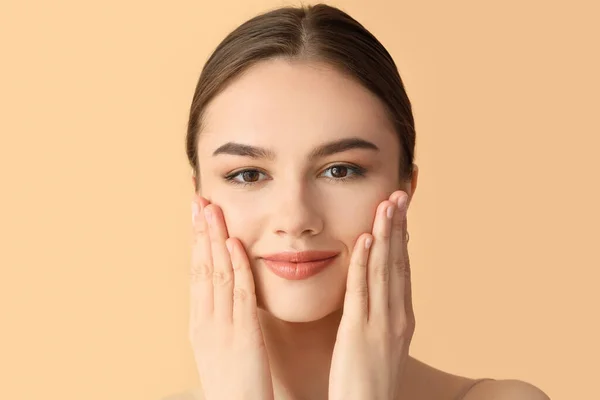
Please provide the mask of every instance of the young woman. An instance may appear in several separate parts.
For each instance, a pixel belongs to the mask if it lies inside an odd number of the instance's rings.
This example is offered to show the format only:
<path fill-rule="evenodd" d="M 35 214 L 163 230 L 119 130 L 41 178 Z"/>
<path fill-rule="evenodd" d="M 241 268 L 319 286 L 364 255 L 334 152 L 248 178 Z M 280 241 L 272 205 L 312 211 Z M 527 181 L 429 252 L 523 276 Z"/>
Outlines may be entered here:
<path fill-rule="evenodd" d="M 286 7 L 262 14 L 242 24 L 224 39 L 205 64 L 192 101 L 186 147 L 194 175 L 190 337 L 202 387 L 187 398 L 214 400 L 233 399 L 327 399 L 332 400 L 411 399 L 549 399 L 539 388 L 519 380 L 471 379 L 440 371 L 409 356 L 409 347 L 415 328 L 411 291 L 406 212 L 417 187 L 418 168 L 414 163 L 415 131 L 411 105 L 394 61 L 379 41 L 353 18 L 338 9 L 323 4 L 298 8 Z"/>

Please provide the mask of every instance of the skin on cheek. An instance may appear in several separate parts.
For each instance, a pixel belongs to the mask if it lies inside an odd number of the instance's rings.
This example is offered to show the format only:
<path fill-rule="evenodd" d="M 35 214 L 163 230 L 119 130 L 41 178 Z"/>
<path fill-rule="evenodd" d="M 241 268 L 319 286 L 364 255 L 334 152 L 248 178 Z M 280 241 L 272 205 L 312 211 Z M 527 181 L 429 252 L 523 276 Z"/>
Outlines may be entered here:
<path fill-rule="evenodd" d="M 371 232 L 374 221 L 375 215 L 378 205 L 390 195 L 393 191 L 392 189 L 387 195 L 387 191 L 382 190 L 379 194 L 375 187 L 370 190 L 366 190 L 359 192 L 357 192 L 355 196 L 352 196 L 351 203 L 347 204 L 347 209 L 352 210 L 352 218 L 357 226 L 359 227 L 361 233 L 364 232 Z M 348 218 L 347 214 L 344 218 Z"/>
<path fill-rule="evenodd" d="M 263 233 L 261 230 L 262 224 L 261 217 L 260 204 L 254 204 L 256 202 L 243 196 L 228 195 L 224 197 L 228 200 L 217 203 L 221 206 L 227 228 L 229 237 L 234 237 L 240 240 L 248 253 L 251 249 L 247 248 L 258 240 Z M 249 258 L 254 255 L 248 254 Z"/>

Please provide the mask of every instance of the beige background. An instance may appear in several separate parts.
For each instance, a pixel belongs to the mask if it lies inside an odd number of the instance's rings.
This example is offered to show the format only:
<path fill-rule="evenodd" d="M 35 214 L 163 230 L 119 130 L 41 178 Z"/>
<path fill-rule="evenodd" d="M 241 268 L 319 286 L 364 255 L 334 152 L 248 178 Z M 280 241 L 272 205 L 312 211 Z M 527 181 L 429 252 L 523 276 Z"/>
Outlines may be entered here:
<path fill-rule="evenodd" d="M 155 399 L 196 386 L 198 381 L 187 337 L 190 200 L 192 189 L 184 148 L 184 137 L 190 102 L 202 65 L 214 47 L 230 30 L 255 14 L 283 3 L 268 0 L 151 2 L 145 1 L 3 1 L 0 16 L 0 99 L 1 281 L 0 399 Z M 599 7 L 597 1 L 368 1 L 331 1 L 350 13 L 375 34 L 394 56 L 414 107 L 417 132 L 417 163 L 420 167 L 419 186 L 409 214 L 417 330 L 411 347 L 412 355 L 443 370 L 466 376 L 524 379 L 542 388 L 554 399 L 600 398 L 597 385 L 600 329 L 598 321 L 600 262 L 598 251 L 600 146 Z"/>

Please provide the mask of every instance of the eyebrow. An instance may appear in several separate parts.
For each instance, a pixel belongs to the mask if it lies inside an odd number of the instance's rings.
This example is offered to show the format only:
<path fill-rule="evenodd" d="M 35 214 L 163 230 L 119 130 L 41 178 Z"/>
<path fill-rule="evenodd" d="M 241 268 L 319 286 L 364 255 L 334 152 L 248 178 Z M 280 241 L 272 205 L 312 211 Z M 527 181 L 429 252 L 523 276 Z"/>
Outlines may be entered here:
<path fill-rule="evenodd" d="M 309 161 L 328 156 L 353 149 L 365 149 L 379 152 L 380 149 L 373 143 L 359 138 L 354 137 L 352 138 L 346 138 L 326 143 L 315 148 L 308 156 Z M 255 159 L 260 159 L 275 160 L 276 156 L 274 151 L 269 149 L 233 142 L 228 142 L 219 147 L 213 152 L 213 156 L 224 154 L 235 155 L 249 157 Z"/>

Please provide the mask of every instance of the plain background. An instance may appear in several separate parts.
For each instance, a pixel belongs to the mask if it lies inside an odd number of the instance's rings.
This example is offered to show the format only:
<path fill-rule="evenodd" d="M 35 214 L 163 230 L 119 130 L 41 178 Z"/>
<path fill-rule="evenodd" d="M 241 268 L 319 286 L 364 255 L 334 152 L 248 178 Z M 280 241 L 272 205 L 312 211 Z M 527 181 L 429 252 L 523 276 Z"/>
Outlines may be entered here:
<path fill-rule="evenodd" d="M 187 336 L 191 179 L 183 145 L 190 102 L 201 68 L 214 47 L 236 26 L 258 13 L 286 3 L 274 1 L 21 1 L 3 1 L 0 16 L 0 96 L 1 284 L 0 399 L 152 399 L 196 387 L 198 380 Z M 348 12 L 374 33 L 394 57 L 414 108 L 417 133 L 416 163 L 420 166 L 419 186 L 409 213 L 410 248 L 417 327 L 410 354 L 442 370 L 466 376 L 522 379 L 542 388 L 552 399 L 600 398 L 598 386 L 600 278 L 598 247 L 600 160 L 599 85 L 600 8 L 595 0 L 482 2 L 474 0 L 364 1 L 330 1 Z"/>

